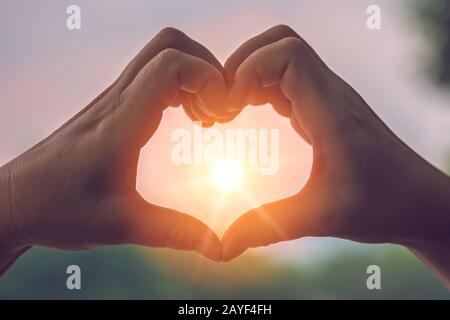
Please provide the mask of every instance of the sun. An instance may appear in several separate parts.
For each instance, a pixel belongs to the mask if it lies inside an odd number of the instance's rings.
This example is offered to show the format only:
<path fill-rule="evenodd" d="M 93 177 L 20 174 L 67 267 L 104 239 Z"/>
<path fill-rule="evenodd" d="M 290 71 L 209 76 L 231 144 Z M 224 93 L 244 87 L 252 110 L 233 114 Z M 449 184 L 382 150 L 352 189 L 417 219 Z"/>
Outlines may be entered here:
<path fill-rule="evenodd" d="M 214 164 L 210 173 L 210 178 L 212 183 L 220 190 L 224 192 L 228 192 L 237 190 L 242 183 L 244 179 L 244 171 L 240 164 L 236 161 L 230 160 L 221 160 Z"/>

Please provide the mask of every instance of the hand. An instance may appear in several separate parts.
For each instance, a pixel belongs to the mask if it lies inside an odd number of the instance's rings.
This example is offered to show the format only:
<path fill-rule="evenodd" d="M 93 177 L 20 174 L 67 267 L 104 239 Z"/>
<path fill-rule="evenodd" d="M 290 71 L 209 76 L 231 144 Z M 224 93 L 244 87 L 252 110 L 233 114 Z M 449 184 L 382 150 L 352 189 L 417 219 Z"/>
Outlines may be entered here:
<path fill-rule="evenodd" d="M 330 236 L 368 243 L 400 243 L 414 249 L 429 243 L 445 243 L 448 251 L 450 215 L 448 196 L 450 192 L 449 179 L 422 159 L 394 135 L 376 115 L 354 89 L 330 70 L 309 45 L 287 26 L 277 26 L 246 42 L 232 54 L 225 65 L 226 80 L 231 85 L 229 99 L 232 107 L 237 111 L 249 104 L 258 105 L 270 102 L 281 115 L 289 117 L 294 128 L 313 148 L 313 165 L 309 180 L 301 191 L 293 196 L 249 211 L 232 224 L 223 237 L 223 260 L 231 260 L 249 248 L 307 236 Z M 450 273 L 450 259 L 446 260 L 446 270 Z"/>
<path fill-rule="evenodd" d="M 164 109 L 169 106 L 177 106 L 182 102 L 187 113 L 195 120 L 202 120 L 207 125 L 213 125 L 211 119 L 220 119 L 226 114 L 226 92 L 220 64 L 209 51 L 177 30 L 169 28 L 160 32 L 131 62 L 116 81 L 90 104 L 45 140 L 0 169 L 0 183 L 3 196 L 0 200 L 0 269 L 7 266 L 24 248 L 35 245 L 72 250 L 92 248 L 98 246 L 129 243 L 155 247 L 166 247 L 185 250 L 194 250 L 214 260 L 221 260 L 221 243 L 215 234 L 203 223 L 188 215 L 147 203 L 135 189 L 137 165 L 140 150 L 154 134 L 160 122 Z"/>

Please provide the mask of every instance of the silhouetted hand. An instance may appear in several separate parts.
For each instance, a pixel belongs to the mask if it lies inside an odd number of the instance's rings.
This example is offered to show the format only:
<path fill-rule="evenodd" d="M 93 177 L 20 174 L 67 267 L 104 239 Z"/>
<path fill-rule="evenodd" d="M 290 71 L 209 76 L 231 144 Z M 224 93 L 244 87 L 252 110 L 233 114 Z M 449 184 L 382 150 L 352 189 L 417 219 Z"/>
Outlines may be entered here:
<path fill-rule="evenodd" d="M 248 104 L 257 105 L 270 102 L 281 115 L 289 117 L 294 128 L 313 148 L 313 166 L 309 180 L 301 191 L 291 197 L 250 210 L 232 224 L 223 237 L 223 260 L 230 260 L 250 248 L 308 236 L 331 236 L 369 243 L 392 243 L 403 244 L 415 250 L 430 252 L 427 248 L 442 246 L 440 269 L 449 276 L 450 270 L 450 259 L 447 253 L 450 242 L 450 185 L 449 178 L 431 166 L 397 138 L 375 114 L 355 90 L 333 72 L 327 66 L 304 40 L 288 27 L 277 26 L 248 41 L 235 51 L 225 65 L 226 80 L 231 85 L 229 99 L 233 108 L 238 111 Z"/>
<path fill-rule="evenodd" d="M 186 111 L 193 120 L 203 120 L 207 126 L 213 124 L 208 119 L 220 119 L 226 112 L 226 94 L 221 65 L 208 50 L 179 31 L 169 28 L 161 31 L 131 62 L 116 81 L 82 111 L 43 141 L 0 169 L 0 270 L 13 262 L 17 255 L 28 247 L 35 245 L 73 250 L 90 248 L 98 246 L 128 243 L 156 247 L 166 247 L 185 250 L 194 250 L 214 260 L 221 260 L 221 244 L 218 238 L 205 224 L 190 216 L 146 202 L 135 189 L 137 165 L 140 150 L 154 134 L 160 122 L 164 109 L 169 106 L 176 106 L 183 102 Z"/>

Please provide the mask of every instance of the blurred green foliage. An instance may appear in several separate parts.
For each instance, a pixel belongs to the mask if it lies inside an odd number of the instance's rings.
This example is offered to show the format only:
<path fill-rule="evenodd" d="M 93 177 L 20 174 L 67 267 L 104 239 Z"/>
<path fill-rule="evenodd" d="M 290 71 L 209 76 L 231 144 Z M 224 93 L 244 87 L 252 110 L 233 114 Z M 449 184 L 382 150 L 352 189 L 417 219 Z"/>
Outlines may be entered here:
<path fill-rule="evenodd" d="M 172 252 L 126 246 L 82 252 L 68 253 L 36 248 L 27 253 L 0 281 L 0 299 L 167 299 L 245 299 L 249 298 L 262 299 L 313 299 L 317 298 L 332 299 L 396 299 L 400 298 L 423 299 L 450 299 L 450 294 L 440 281 L 421 263 L 406 250 L 394 247 L 374 253 L 359 253 L 339 255 L 322 264 L 304 267 L 284 262 L 280 262 L 267 256 L 245 255 L 233 262 L 217 264 L 206 260 L 192 253 Z M 82 289 L 71 291 L 66 288 L 66 267 L 71 264 L 80 265 L 82 272 Z M 380 265 L 382 290 L 368 290 L 366 286 L 366 267 L 372 264 Z"/>
<path fill-rule="evenodd" d="M 450 85 L 450 0 L 433 0 L 429 1 L 425 0 L 417 0 L 412 2 L 413 4 L 413 10 L 422 28 L 423 34 L 431 46 L 431 56 L 429 60 L 428 68 L 429 74 L 435 82 L 441 85 Z"/>

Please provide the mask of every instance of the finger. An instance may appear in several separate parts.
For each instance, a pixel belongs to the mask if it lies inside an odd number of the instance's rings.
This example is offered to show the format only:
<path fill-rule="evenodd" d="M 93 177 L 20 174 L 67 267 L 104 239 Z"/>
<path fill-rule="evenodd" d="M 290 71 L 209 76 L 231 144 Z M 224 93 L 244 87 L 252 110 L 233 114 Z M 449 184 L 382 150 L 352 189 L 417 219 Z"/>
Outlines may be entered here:
<path fill-rule="evenodd" d="M 217 68 L 222 72 L 223 68 L 221 64 L 211 52 L 199 43 L 190 38 L 181 31 L 171 27 L 166 27 L 159 32 L 131 61 L 114 82 L 98 96 L 85 107 L 76 114 L 48 137 L 49 138 L 59 132 L 88 111 L 96 104 L 107 95 L 111 93 L 123 90 L 134 78 L 143 66 L 160 52 L 167 48 L 172 48 L 180 50 L 203 59 Z"/>
<path fill-rule="evenodd" d="M 240 111 L 235 111 L 228 109 L 228 112 L 227 116 L 220 118 L 216 119 L 216 122 L 220 123 L 224 123 L 229 122 L 233 120 L 239 115 Z"/>
<path fill-rule="evenodd" d="M 194 119 L 198 119 L 198 115 L 193 110 L 189 97 L 186 97 L 186 98 L 183 103 L 183 108 L 187 116 L 192 120 L 199 121 Z M 201 121 L 202 128 L 203 127 L 210 127 L 214 125 L 214 121 Z"/>
<path fill-rule="evenodd" d="M 261 105 L 270 102 L 276 112 L 282 116 L 290 118 L 290 121 L 293 128 L 308 144 L 311 144 L 312 142 L 310 138 L 295 118 L 291 117 L 292 109 L 292 104 L 290 100 L 285 97 L 282 91 L 279 86 L 275 85 L 275 86 L 261 88 L 258 92 L 255 98 L 258 100 L 250 102 L 253 105 Z"/>
<path fill-rule="evenodd" d="M 232 55 L 226 61 L 224 69 L 227 86 L 230 87 L 233 82 L 233 78 L 235 73 L 239 67 L 252 53 L 261 48 L 272 43 L 287 37 L 299 37 L 299 35 L 291 28 L 285 25 L 277 25 L 254 37 L 247 41 L 234 51 Z M 258 88 L 258 94 L 253 96 L 256 98 L 250 103 L 253 105 L 261 105 L 270 102 L 276 111 L 283 116 L 289 116 L 291 107 L 290 102 L 280 91 L 278 87 L 263 88 Z"/>
<path fill-rule="evenodd" d="M 178 105 L 182 105 L 183 109 L 188 117 L 193 120 L 198 118 L 197 113 L 193 112 L 191 105 L 192 101 L 191 103 L 192 97 L 191 99 L 191 94 L 186 92 L 182 92 L 181 95 L 180 100 L 180 104 Z M 212 125 L 213 123 L 215 121 L 212 121 Z"/>
<path fill-rule="evenodd" d="M 293 129 L 310 145 L 312 145 L 312 140 L 301 126 L 295 117 L 290 117 L 290 122 Z"/>
<path fill-rule="evenodd" d="M 279 242 L 295 239 L 306 236 L 320 236 L 324 234 L 320 221 L 322 214 L 322 210 L 319 204 L 314 202 L 314 197 L 308 196 L 303 196 L 300 194 L 295 196 L 278 201 L 250 210 L 235 221 L 228 229 L 225 233 L 222 239 L 223 252 L 222 257 L 223 261 L 228 261 L 240 255 L 249 248 L 265 246 Z"/>
<path fill-rule="evenodd" d="M 141 245 L 150 247 L 169 248 L 180 250 L 195 251 L 210 259 L 217 261 L 221 261 L 221 242 L 215 233 L 206 225 L 192 216 L 185 214 L 166 208 L 150 204 L 143 199 L 138 195 L 134 196 L 118 197 L 111 203 L 107 226 L 111 237 L 110 242 L 116 243 L 124 243 Z"/>
<path fill-rule="evenodd" d="M 186 34 L 181 31 L 171 27 L 168 27 L 161 30 L 136 56 L 127 66 L 119 77 L 120 89 L 124 89 L 133 81 L 136 76 L 145 65 L 162 51 L 169 48 L 173 48 L 204 60 L 222 72 L 223 68 L 221 64 L 211 52 L 201 44 L 190 38 Z"/>
<path fill-rule="evenodd" d="M 220 63 L 209 50 L 180 31 L 174 28 L 169 27 L 161 30 L 131 61 L 124 70 L 111 88 L 107 93 L 109 95 L 117 95 L 129 86 L 144 66 L 161 52 L 166 49 L 173 48 L 204 60 L 216 68 L 219 72 L 223 73 L 223 68 Z M 100 119 L 103 115 L 108 113 L 109 104 L 97 103 L 86 119 L 91 119 L 91 113 L 99 114 Z M 205 119 L 197 118 L 192 118 L 193 121 L 200 121 Z M 93 117 L 96 119 L 99 117 Z"/>
<path fill-rule="evenodd" d="M 269 29 L 245 42 L 229 57 L 225 63 L 225 80 L 229 88 L 232 84 L 234 75 L 241 64 L 254 52 L 261 48 L 285 38 L 290 37 L 301 38 L 296 32 L 286 25 L 279 25 Z M 253 105 L 260 105 L 270 103 L 279 114 L 286 117 L 290 117 L 291 111 L 291 103 L 284 95 L 278 86 L 271 86 L 273 87 L 261 88 L 260 87 L 258 95 L 252 102 Z M 311 143 L 310 139 L 301 127 L 296 121 L 291 121 L 295 130 L 306 142 Z M 239 110 L 244 106 L 238 106 L 237 109 Z"/>
<path fill-rule="evenodd" d="M 301 38 L 302 37 L 290 27 L 286 25 L 277 25 L 272 27 L 260 34 L 248 40 L 232 53 L 225 63 L 224 68 L 225 79 L 227 84 L 231 84 L 235 73 L 241 64 L 254 52 L 261 48 L 270 44 L 289 37 L 297 38 L 303 41 L 305 46 L 324 68 L 328 66 L 321 60 L 319 56 L 308 43 Z"/>
<path fill-rule="evenodd" d="M 120 77 L 119 87 L 122 89 L 129 85 L 143 67 L 158 54 L 165 49 L 172 48 L 188 54 L 202 59 L 209 63 L 222 73 L 223 69 L 222 65 L 212 53 L 202 45 L 195 41 L 179 30 L 169 27 L 161 30 L 141 51 L 129 64 Z M 201 106 L 194 100 L 189 106 L 184 108 L 188 116 L 194 121 L 202 121 L 205 126 L 211 126 L 214 122 L 215 117 L 225 120 L 229 118 L 227 115 L 219 114 L 208 115 L 207 109 L 205 113 Z M 189 113 L 187 109 L 191 110 Z"/>
<path fill-rule="evenodd" d="M 252 53 L 261 48 L 272 43 L 280 40 L 287 37 L 300 37 L 297 33 L 289 27 L 284 25 L 277 25 L 254 37 L 248 40 L 232 53 L 232 54 L 226 61 L 224 66 L 225 78 L 226 81 L 230 86 L 233 81 L 233 77 L 238 68 Z"/>
<path fill-rule="evenodd" d="M 229 93 L 229 102 L 238 109 L 260 98 L 260 89 L 274 86 L 278 86 L 285 97 L 290 101 L 291 109 L 291 116 L 298 122 L 299 126 L 313 142 L 330 133 L 341 118 L 343 113 L 335 107 L 335 104 L 329 103 L 333 88 L 329 71 L 325 70 L 308 48 L 304 41 L 298 38 L 288 37 L 259 49 L 251 54 L 239 67 L 234 76 L 234 81 Z"/>
<path fill-rule="evenodd" d="M 187 94 L 187 97 L 185 101 L 186 107 L 185 105 L 185 110 L 188 109 L 190 110 L 188 114 L 192 114 L 194 116 L 190 118 L 198 121 L 200 118 L 203 122 L 210 123 L 214 123 L 215 117 L 211 116 L 205 112 L 200 108 L 199 109 L 199 104 L 196 100 L 196 95 L 194 94 Z"/>
<path fill-rule="evenodd" d="M 235 73 L 241 64 L 254 52 L 263 47 L 288 37 L 301 38 L 293 29 L 285 25 L 277 25 L 250 39 L 240 46 L 227 60 L 224 67 L 225 77 L 228 86 L 231 86 L 233 79 Z M 250 104 L 257 105 L 271 103 L 275 110 L 282 116 L 290 117 L 291 111 L 291 103 L 284 95 L 278 86 L 272 86 L 274 87 L 262 88 L 258 88 L 257 92 L 254 96 L 254 100 Z M 311 145 L 311 140 L 298 122 L 292 118 L 291 123 L 296 132 L 307 142 Z M 308 46 L 311 51 L 315 54 L 312 49 Z"/>
<path fill-rule="evenodd" d="M 116 126 L 120 127 L 120 134 L 127 132 L 139 138 L 138 142 L 142 147 L 157 128 L 149 125 L 150 120 L 161 116 L 163 110 L 175 101 L 179 100 L 179 96 L 186 93 L 194 95 L 199 106 L 214 105 L 217 111 L 222 111 L 226 109 L 226 99 L 225 84 L 221 73 L 214 67 L 202 59 L 195 57 L 174 49 L 166 49 L 148 63 L 139 73 L 133 81 L 121 94 L 121 106 L 113 120 Z M 208 108 L 209 113 L 214 108 Z M 156 127 L 159 122 L 154 122 Z"/>

